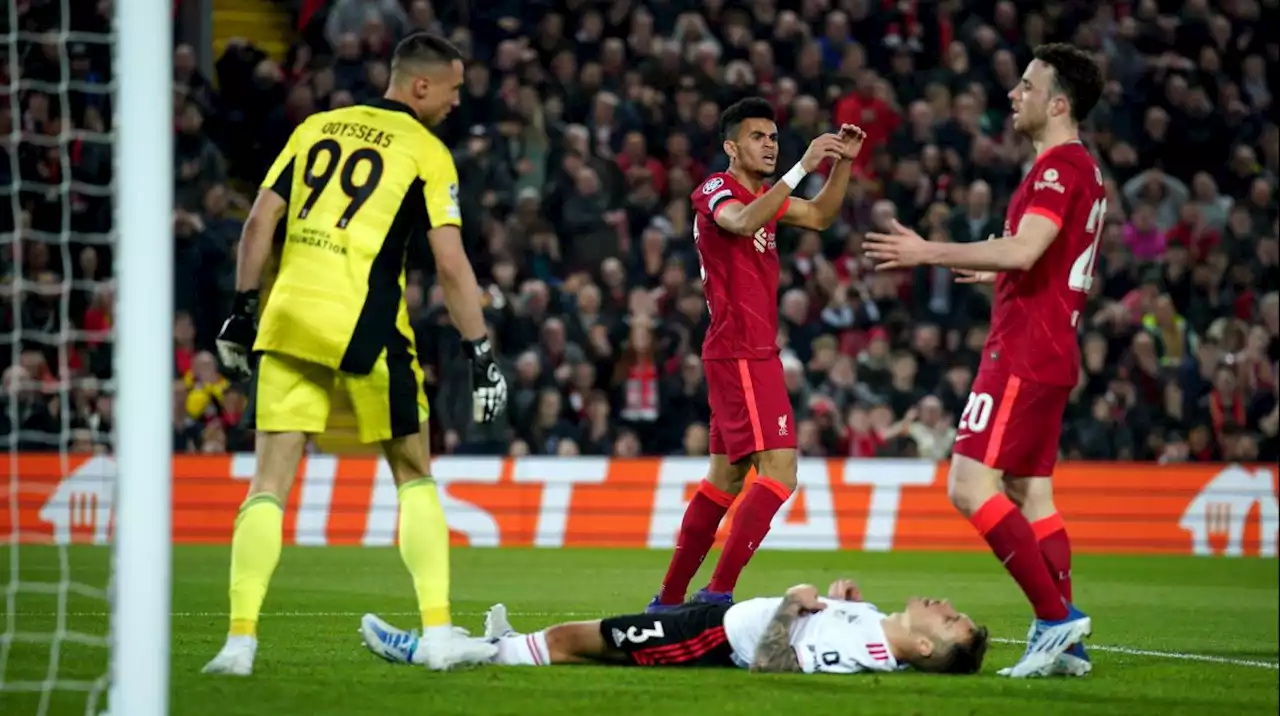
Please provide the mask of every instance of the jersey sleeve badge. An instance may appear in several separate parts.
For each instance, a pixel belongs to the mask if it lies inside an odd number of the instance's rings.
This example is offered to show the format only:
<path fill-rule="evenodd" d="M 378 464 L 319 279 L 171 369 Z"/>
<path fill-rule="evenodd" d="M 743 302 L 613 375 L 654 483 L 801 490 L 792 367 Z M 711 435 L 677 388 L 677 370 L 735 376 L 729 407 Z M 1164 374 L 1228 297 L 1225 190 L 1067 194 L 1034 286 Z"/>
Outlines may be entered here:
<path fill-rule="evenodd" d="M 724 176 L 713 176 L 708 179 L 697 189 L 692 192 L 691 197 L 695 212 L 713 216 L 718 208 L 728 200 L 734 198 L 734 187 L 728 184 Z"/>
<path fill-rule="evenodd" d="M 446 210 L 447 216 L 452 219 L 461 220 L 461 214 L 459 204 L 459 185 L 455 182 L 449 185 L 448 189 L 450 204 Z"/>
<path fill-rule="evenodd" d="M 1033 188 L 1036 192 L 1047 189 L 1061 194 L 1065 194 L 1065 188 L 1060 180 L 1060 172 L 1056 169 L 1051 167 L 1044 170 L 1040 178 L 1033 183 Z"/>

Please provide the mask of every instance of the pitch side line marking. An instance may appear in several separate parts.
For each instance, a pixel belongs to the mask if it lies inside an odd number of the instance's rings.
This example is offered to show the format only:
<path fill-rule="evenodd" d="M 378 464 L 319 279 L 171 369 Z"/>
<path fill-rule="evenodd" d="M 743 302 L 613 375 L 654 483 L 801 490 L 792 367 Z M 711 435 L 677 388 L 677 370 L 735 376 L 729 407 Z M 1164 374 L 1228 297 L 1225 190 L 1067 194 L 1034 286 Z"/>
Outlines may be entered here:
<path fill-rule="evenodd" d="M 1201 654 L 1139 649 L 1122 646 L 1089 644 L 1089 649 L 1093 651 L 1143 657 L 1218 664 L 1280 671 L 1280 663 L 1257 660 L 1240 659 Z M 311 617 L 330 618 L 345 617 L 356 618 L 362 616 L 362 612 L 312 612 L 290 611 L 284 612 L 263 613 L 263 618 L 304 618 Z M 509 616 L 517 618 L 566 617 L 586 618 L 607 616 L 599 612 L 509 612 Z M 225 618 L 228 614 L 221 612 L 172 612 L 171 618 Z M 110 612 L 67 612 L 65 617 L 108 617 Z M 418 617 L 419 612 L 381 612 L 382 617 Z M 1002 644 L 1025 644 L 1025 639 L 992 638 L 991 641 Z M 28 612 L 18 616 L 26 616 L 52 618 L 58 614 L 49 612 L 39 613 Z M 455 612 L 456 617 L 484 617 L 484 612 Z"/>
<path fill-rule="evenodd" d="M 1091 651 L 1112 653 L 1135 656 L 1219 664 L 1275 670 L 1280 670 L 1280 663 L 1255 660 L 1249 660 L 1198 654 L 1137 649 L 1121 646 L 1095 645 L 1091 643 L 1087 647 Z M 1003 644 L 1015 644 L 1024 645 L 1026 640 L 995 638 L 990 641 Z"/>

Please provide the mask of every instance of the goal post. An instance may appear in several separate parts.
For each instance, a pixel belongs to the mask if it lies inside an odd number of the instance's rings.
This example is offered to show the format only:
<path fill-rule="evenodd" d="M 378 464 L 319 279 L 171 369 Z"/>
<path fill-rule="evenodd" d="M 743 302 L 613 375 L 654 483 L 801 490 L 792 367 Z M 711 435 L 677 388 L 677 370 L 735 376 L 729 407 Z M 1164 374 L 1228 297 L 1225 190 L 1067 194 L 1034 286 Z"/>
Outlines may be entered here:
<path fill-rule="evenodd" d="M 115 0 L 116 143 L 117 319 L 114 363 L 118 390 L 116 406 L 116 482 L 112 616 L 112 681 L 108 703 L 112 716 L 166 716 L 168 712 L 170 658 L 172 436 L 170 430 L 173 363 L 173 206 L 174 196 L 172 69 L 172 0 Z"/>
<path fill-rule="evenodd" d="M 162 716 L 168 714 L 170 655 L 173 320 L 173 0 L 41 0 L 29 3 L 10 0 L 0 12 L 0 272 L 0 368 L 0 441 L 6 446 L 8 476 L 0 481 L 0 597 L 6 612 L 0 620 L 0 714 Z"/>

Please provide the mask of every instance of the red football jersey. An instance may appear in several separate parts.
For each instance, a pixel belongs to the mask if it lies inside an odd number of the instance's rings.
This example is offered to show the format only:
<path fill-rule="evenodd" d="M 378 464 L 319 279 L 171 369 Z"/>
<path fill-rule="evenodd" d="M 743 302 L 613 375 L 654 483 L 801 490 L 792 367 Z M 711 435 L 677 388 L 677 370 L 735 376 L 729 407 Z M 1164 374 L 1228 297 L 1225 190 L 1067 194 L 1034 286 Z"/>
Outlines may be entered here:
<path fill-rule="evenodd" d="M 1004 235 L 1014 235 L 1024 215 L 1037 213 L 1059 225 L 1058 235 L 1030 270 L 1001 272 L 996 281 L 991 330 L 984 351 L 983 362 L 998 362 L 1014 376 L 1051 385 L 1076 385 L 1079 371 L 1078 325 L 1093 279 L 1096 254 L 1107 210 L 1106 195 L 1099 166 L 1081 143 L 1075 141 L 1051 148 L 1038 158 L 1011 198 L 1006 216 Z"/>
<path fill-rule="evenodd" d="M 703 359 L 722 359 L 731 358 L 762 359 L 777 356 L 779 260 L 776 242 L 777 221 L 786 210 L 787 203 L 773 219 L 751 237 L 734 235 L 719 227 L 714 220 L 716 213 L 732 202 L 750 204 L 756 197 L 729 173 L 715 173 L 693 191 L 691 198 L 694 210 L 694 240 L 699 255 L 703 289 L 710 315 L 710 326 L 703 344 L 702 355 Z"/>

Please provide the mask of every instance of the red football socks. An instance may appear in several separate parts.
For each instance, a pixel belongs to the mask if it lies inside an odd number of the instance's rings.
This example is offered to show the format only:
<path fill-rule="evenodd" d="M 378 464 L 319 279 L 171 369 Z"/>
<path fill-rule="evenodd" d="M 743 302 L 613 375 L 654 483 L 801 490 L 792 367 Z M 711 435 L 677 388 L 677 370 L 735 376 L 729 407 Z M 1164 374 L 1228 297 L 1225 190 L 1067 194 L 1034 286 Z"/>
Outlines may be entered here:
<path fill-rule="evenodd" d="M 679 604 L 684 601 L 689 583 L 695 575 L 714 543 L 719 524 L 735 499 L 735 495 L 725 491 L 704 480 L 690 502 L 684 515 L 675 550 L 658 596 L 660 604 Z"/>
<path fill-rule="evenodd" d="M 726 544 L 714 571 L 709 587 L 712 592 L 728 593 L 733 591 L 740 574 L 770 530 L 772 518 L 791 494 L 791 489 L 777 481 L 766 477 L 759 477 L 747 492 L 734 518 Z"/>
<path fill-rule="evenodd" d="M 1071 545 L 1064 521 L 1059 512 L 1030 524 L 1038 540 L 1042 557 L 1052 576 L 1062 597 L 1068 602 L 1072 602 L 1071 567 Z"/>
<path fill-rule="evenodd" d="M 1007 496 L 998 492 L 968 518 L 1029 599 L 1037 618 L 1047 620 L 1060 620 L 1068 617 L 1068 609 L 1041 552 L 1036 536 L 1030 524 Z"/>

